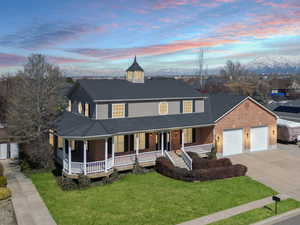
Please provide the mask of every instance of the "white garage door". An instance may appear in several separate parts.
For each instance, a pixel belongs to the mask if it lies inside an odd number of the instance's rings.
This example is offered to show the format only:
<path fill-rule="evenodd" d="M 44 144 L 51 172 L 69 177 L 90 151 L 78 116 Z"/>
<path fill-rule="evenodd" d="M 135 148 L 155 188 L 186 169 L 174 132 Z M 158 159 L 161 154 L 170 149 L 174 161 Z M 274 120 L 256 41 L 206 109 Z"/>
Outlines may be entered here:
<path fill-rule="evenodd" d="M 237 130 L 233 130 L 223 131 L 223 156 L 238 154 L 242 153 L 243 151 L 243 130 L 241 129 L 235 129 Z"/>
<path fill-rule="evenodd" d="M 7 159 L 8 155 L 7 152 L 7 144 L 0 144 L 0 159 Z"/>
<path fill-rule="evenodd" d="M 268 127 L 258 127 L 256 128 L 251 128 L 250 133 L 250 147 L 251 151 L 258 151 L 267 150 L 268 148 Z"/>

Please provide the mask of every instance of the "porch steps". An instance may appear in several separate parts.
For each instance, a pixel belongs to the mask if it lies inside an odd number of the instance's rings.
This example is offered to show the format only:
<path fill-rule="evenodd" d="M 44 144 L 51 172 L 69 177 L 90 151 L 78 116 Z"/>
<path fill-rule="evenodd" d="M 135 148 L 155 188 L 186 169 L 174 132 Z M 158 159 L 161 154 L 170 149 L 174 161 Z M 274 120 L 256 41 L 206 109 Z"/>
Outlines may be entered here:
<path fill-rule="evenodd" d="M 175 151 L 170 151 L 169 154 L 170 156 L 174 162 L 176 167 L 185 168 L 185 169 L 189 169 L 185 162 L 182 158 L 182 157 L 175 153 Z"/>

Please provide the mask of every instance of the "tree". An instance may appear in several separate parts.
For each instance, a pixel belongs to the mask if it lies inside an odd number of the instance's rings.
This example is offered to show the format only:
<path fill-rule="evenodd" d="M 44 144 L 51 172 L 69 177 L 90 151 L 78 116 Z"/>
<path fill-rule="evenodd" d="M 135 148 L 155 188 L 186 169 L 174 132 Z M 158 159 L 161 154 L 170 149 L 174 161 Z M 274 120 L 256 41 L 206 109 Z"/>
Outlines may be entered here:
<path fill-rule="evenodd" d="M 233 61 L 229 60 L 228 60 L 226 64 L 220 71 L 220 75 L 221 75 L 229 79 L 230 80 L 235 80 L 242 76 L 246 76 L 249 75 L 249 71 L 240 63 L 238 62 L 234 63 Z"/>
<path fill-rule="evenodd" d="M 8 126 L 9 133 L 20 143 L 25 143 L 29 144 L 25 154 L 30 163 L 36 167 L 49 167 L 52 160 L 52 152 L 48 140 L 49 129 L 50 130 L 55 128 L 55 121 L 60 113 L 67 107 L 67 101 L 63 94 L 65 87 L 65 79 L 59 69 L 59 68 L 47 63 L 44 56 L 40 55 L 33 55 L 27 59 L 29 60 L 25 65 L 23 71 L 19 71 L 16 76 L 16 82 L 12 90 L 12 94 L 8 99 L 8 105 L 6 117 Z"/>

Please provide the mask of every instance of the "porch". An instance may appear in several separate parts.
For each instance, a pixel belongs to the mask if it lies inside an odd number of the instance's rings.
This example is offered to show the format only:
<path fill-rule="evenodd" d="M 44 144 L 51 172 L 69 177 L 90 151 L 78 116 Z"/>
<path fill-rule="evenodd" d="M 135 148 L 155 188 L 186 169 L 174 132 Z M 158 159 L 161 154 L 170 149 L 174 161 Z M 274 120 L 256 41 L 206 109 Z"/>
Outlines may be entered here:
<path fill-rule="evenodd" d="M 140 166 L 146 167 L 155 165 L 156 158 L 163 156 L 167 156 L 172 162 L 170 151 L 181 150 L 183 154 L 183 159 L 190 169 L 192 164 L 191 160 L 185 151 L 192 151 L 202 153 L 210 152 L 210 148 L 213 138 L 213 127 L 202 127 L 200 128 L 194 128 L 159 132 L 143 133 L 138 133 L 120 136 L 115 136 L 98 139 L 83 140 L 67 139 L 62 138 L 59 142 L 61 148 L 57 148 L 56 153 L 57 162 L 62 166 L 64 173 L 68 176 L 77 178 L 78 174 L 84 174 L 93 178 L 106 176 L 110 174 L 114 168 L 119 171 L 132 169 L 137 160 Z"/>

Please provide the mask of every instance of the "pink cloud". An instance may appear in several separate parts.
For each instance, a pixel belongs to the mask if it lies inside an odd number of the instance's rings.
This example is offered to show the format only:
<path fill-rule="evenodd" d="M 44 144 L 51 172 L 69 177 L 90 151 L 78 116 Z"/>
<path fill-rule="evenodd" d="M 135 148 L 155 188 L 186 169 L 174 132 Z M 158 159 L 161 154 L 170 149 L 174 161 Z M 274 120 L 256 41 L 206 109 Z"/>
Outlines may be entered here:
<path fill-rule="evenodd" d="M 239 40 L 211 38 L 206 39 L 197 39 L 187 40 L 175 41 L 169 44 L 159 45 L 155 45 L 140 47 L 130 48 L 108 49 L 76 49 L 68 50 L 71 52 L 89 56 L 96 57 L 109 60 L 114 60 L 125 59 L 131 57 L 132 55 L 147 56 L 160 55 L 174 53 L 180 51 L 188 50 L 197 48 L 206 47 L 212 47 L 216 46 L 229 44 L 237 42 Z"/>
<path fill-rule="evenodd" d="M 0 67 L 4 67 L 15 66 L 20 65 L 25 62 L 26 58 L 26 57 L 13 54 L 0 53 Z"/>

